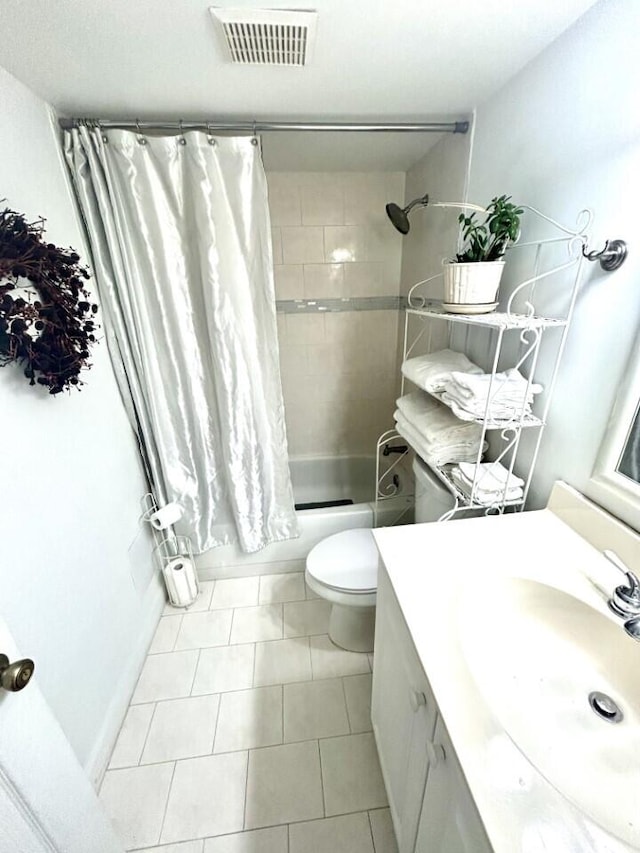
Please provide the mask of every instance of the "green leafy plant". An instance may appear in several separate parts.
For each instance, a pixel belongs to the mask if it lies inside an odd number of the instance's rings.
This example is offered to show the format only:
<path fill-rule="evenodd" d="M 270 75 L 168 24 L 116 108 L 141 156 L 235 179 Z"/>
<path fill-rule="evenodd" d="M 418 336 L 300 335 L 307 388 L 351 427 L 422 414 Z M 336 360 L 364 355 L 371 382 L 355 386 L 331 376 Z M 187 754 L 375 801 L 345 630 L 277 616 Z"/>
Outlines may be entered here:
<path fill-rule="evenodd" d="M 524 210 L 511 202 L 511 196 L 503 196 L 493 198 L 487 210 L 484 223 L 477 222 L 476 213 L 462 214 L 458 217 L 464 242 L 462 251 L 457 254 L 455 261 L 462 263 L 490 261 L 496 261 L 502 258 L 510 244 L 518 238 L 520 227 L 520 218 Z"/>
<path fill-rule="evenodd" d="M 46 386 L 51 395 L 81 385 L 79 375 L 82 369 L 89 367 L 89 349 L 95 342 L 97 304 L 91 302 L 91 295 L 85 284 L 90 275 L 75 251 L 58 247 L 44 239 L 44 219 L 29 223 L 23 215 L 8 208 L 0 211 L 0 367 L 15 362 L 21 365 L 30 385 Z"/>

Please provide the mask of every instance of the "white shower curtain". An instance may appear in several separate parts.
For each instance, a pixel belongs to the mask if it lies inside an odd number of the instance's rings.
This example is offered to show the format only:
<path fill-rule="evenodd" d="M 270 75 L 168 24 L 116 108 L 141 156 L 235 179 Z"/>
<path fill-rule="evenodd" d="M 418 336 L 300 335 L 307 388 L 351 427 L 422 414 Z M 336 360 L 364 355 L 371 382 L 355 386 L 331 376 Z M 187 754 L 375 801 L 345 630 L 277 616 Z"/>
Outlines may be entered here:
<path fill-rule="evenodd" d="M 279 369 L 270 230 L 265 177 L 259 147 L 250 137 L 215 137 L 195 130 L 171 137 L 141 136 L 134 132 L 83 127 L 64 133 L 65 153 L 86 225 L 104 316 L 104 325 L 122 395 L 139 438 L 158 501 L 179 501 L 186 512 L 176 531 L 191 536 L 196 551 L 235 542 L 251 553 L 274 541 L 296 537 L 297 531 L 289 470 Z"/>

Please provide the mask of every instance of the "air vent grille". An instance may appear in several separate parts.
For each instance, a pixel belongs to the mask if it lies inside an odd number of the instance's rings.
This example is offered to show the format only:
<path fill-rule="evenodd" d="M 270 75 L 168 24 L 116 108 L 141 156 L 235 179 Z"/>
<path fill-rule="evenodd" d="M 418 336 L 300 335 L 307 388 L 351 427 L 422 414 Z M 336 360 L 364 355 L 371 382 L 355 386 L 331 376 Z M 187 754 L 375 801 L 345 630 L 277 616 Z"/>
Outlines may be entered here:
<path fill-rule="evenodd" d="M 317 13 L 312 11 L 222 9 L 213 7 L 210 11 L 221 27 L 232 62 L 241 64 L 272 65 L 302 67 L 309 61 L 315 35 Z"/>

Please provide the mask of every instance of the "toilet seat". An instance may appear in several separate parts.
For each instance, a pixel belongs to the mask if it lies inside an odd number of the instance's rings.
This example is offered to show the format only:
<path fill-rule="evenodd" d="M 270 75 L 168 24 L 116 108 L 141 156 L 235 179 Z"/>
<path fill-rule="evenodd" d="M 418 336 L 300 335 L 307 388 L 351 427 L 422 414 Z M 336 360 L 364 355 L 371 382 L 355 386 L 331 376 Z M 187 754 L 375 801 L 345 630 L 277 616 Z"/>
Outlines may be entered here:
<path fill-rule="evenodd" d="M 306 562 L 307 571 L 312 578 L 330 589 L 355 595 L 368 595 L 375 594 L 377 589 L 377 575 L 379 555 L 370 529 L 365 528 L 347 530 L 327 537 L 311 549 Z"/>

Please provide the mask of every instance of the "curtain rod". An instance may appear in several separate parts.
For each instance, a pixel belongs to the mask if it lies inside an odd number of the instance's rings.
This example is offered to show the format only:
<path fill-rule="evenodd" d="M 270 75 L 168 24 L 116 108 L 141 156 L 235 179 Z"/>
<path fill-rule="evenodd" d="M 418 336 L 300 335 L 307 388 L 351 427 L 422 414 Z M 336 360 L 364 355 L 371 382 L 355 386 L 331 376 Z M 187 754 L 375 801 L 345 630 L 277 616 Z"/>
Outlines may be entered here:
<path fill-rule="evenodd" d="M 82 118 L 60 118 L 59 125 L 64 130 L 84 126 L 149 131 L 169 130 L 173 131 L 192 130 L 218 131 L 252 133 L 271 131 L 337 131 L 360 132 L 432 132 L 467 133 L 469 129 L 469 121 L 413 123 L 345 123 L 309 122 L 303 123 L 291 122 L 241 121 L 165 121 L 105 120 Z"/>

